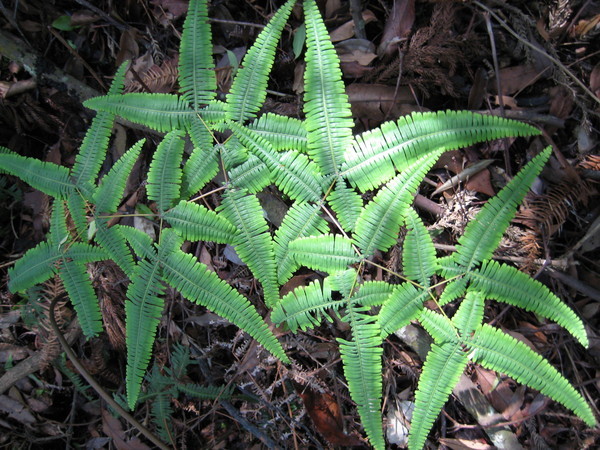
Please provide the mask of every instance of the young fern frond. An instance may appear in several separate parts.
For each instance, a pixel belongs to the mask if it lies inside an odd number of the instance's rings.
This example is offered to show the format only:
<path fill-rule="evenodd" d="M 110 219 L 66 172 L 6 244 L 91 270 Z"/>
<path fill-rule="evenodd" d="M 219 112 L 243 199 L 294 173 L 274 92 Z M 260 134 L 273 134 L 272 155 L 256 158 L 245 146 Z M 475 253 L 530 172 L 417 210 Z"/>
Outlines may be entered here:
<path fill-rule="evenodd" d="M 182 172 L 180 165 L 184 148 L 183 131 L 176 130 L 167 134 L 158 146 L 151 163 L 148 174 L 147 194 L 149 199 L 156 201 L 159 212 L 164 212 L 171 208 L 180 197 L 180 191 Z"/>
<path fill-rule="evenodd" d="M 486 297 L 513 305 L 554 321 L 570 332 L 586 348 L 589 344 L 587 334 L 582 321 L 573 311 L 543 284 L 513 267 L 493 261 L 485 261 L 480 269 L 471 272 L 468 276 L 471 283 L 471 288 L 478 290 Z"/>
<path fill-rule="evenodd" d="M 403 257 L 403 271 L 405 276 L 410 279 L 416 281 L 425 288 L 429 286 L 431 277 L 435 274 L 437 267 L 436 253 L 432 239 L 427 229 L 418 215 L 413 208 L 408 208 L 405 213 L 407 232 L 404 242 Z"/>
<path fill-rule="evenodd" d="M 198 204 L 183 200 L 173 208 L 163 214 L 163 218 L 168 221 L 175 231 L 186 240 L 195 241 L 211 241 L 219 243 L 227 243 L 235 245 L 238 238 L 237 229 L 222 216 L 217 214 Z"/>
<path fill-rule="evenodd" d="M 262 209 L 256 196 L 248 194 L 242 190 L 228 190 L 224 196 L 220 211 L 237 229 L 239 237 L 236 251 L 241 260 L 245 262 L 254 275 L 262 284 L 266 305 L 272 308 L 279 300 L 279 291 L 277 281 L 277 272 L 274 253 L 273 242 L 269 232 L 267 223 L 263 216 Z"/>
<path fill-rule="evenodd" d="M 95 182 L 108 148 L 109 139 L 113 124 L 115 115 L 109 112 L 99 112 L 92 120 L 91 124 L 82 142 L 71 172 L 74 184 L 78 186 L 92 186 Z M 120 66 L 115 74 L 109 90 L 108 95 L 118 95 L 122 92 L 126 73 L 129 62 L 127 61 Z"/>
<path fill-rule="evenodd" d="M 412 449 L 421 449 L 434 422 L 467 365 L 468 359 L 458 342 L 447 342 L 440 344 L 433 344 L 431 349 L 427 355 L 419 381 L 415 397 L 415 405 L 409 434 L 408 447 Z"/>
<path fill-rule="evenodd" d="M 306 68 L 304 76 L 305 82 L 304 102 L 305 124 L 308 134 L 308 154 L 315 162 L 320 172 L 324 175 L 338 174 L 344 160 L 344 152 L 351 144 L 353 122 L 351 118 L 351 112 L 344 86 L 338 58 L 330 39 L 317 6 L 314 0 L 304 0 L 304 10 L 306 26 Z"/>
<path fill-rule="evenodd" d="M 307 133 L 304 124 L 301 120 L 286 116 L 282 116 L 274 113 L 266 113 L 246 126 L 267 141 L 268 141 L 275 150 L 296 150 L 303 153 L 307 152 Z"/>
<path fill-rule="evenodd" d="M 464 111 L 445 111 L 447 112 L 417 113 L 402 117 L 398 121 L 384 123 L 380 127 L 357 136 L 353 146 L 348 148 L 344 156 L 346 162 L 343 168 L 343 174 L 353 185 L 364 191 L 376 188 L 393 177 L 396 170 L 402 172 L 417 159 L 426 154 L 436 151 L 446 151 L 470 145 L 478 142 L 512 136 L 522 136 L 539 134 L 538 130 L 528 125 L 496 116 L 487 116 Z"/>
<path fill-rule="evenodd" d="M 348 310 L 344 320 L 350 324 L 352 332 L 352 340 L 350 341 L 338 338 L 344 373 L 352 399 L 356 403 L 360 418 L 371 445 L 377 449 L 385 449 L 382 425 L 381 409 L 382 387 L 382 340 L 380 336 L 381 332 L 375 317 L 364 313 L 364 308 L 351 305 Z"/>
<path fill-rule="evenodd" d="M 590 426 L 594 426 L 596 422 L 594 414 L 584 399 L 555 368 L 550 365 L 543 357 L 532 350 L 525 344 L 504 333 L 500 330 L 484 324 L 477 329 L 472 339 L 465 344 L 473 350 L 473 360 L 489 369 L 504 373 L 521 383 L 533 388 L 562 404 L 574 412 Z"/>
<path fill-rule="evenodd" d="M 297 238 L 289 244 L 289 250 L 292 255 L 298 264 L 317 270 L 333 273 L 344 270 L 350 265 L 357 262 L 361 259 L 356 253 L 350 239 L 337 235 L 326 234 L 326 235 Z"/>
<path fill-rule="evenodd" d="M 201 107 L 215 98 L 217 86 L 215 69 L 212 54 L 212 36 L 210 24 L 208 20 L 208 8 L 206 0 L 190 0 L 186 17 L 184 22 L 179 51 L 179 61 L 178 65 L 179 73 L 178 79 L 183 99 L 190 104 L 193 110 L 197 110 Z"/>
<path fill-rule="evenodd" d="M 293 6 L 296 0 L 288 0 L 276 13 L 258 36 L 252 46 L 246 54 L 242 62 L 242 67 L 238 71 L 227 96 L 226 107 L 229 119 L 242 124 L 248 120 L 253 118 L 260 109 L 265 100 L 268 77 L 274 61 L 276 47 Z"/>
<path fill-rule="evenodd" d="M 277 266 L 278 282 L 282 285 L 290 278 L 295 270 L 299 267 L 289 249 L 289 243 L 298 238 L 322 234 L 327 231 L 327 222 L 319 215 L 320 209 L 319 204 L 302 203 L 296 202 L 288 211 L 274 237 L 275 248 L 274 247 Z"/>
<path fill-rule="evenodd" d="M 406 171 L 397 176 L 386 185 L 363 210 L 356 223 L 354 240 L 365 256 L 370 256 L 377 250 L 386 251 L 396 243 L 400 226 L 404 221 L 404 215 L 412 202 L 420 183 L 429 169 L 438 157 L 441 152 L 434 152 L 416 161 L 408 167 Z"/>
<path fill-rule="evenodd" d="M 0 147 L 0 167 L 2 171 L 18 177 L 34 188 L 48 195 L 57 199 L 65 199 L 75 191 L 75 186 L 70 176 L 70 171 L 65 167 L 31 158 L 19 155 L 3 147 Z"/>
<path fill-rule="evenodd" d="M 483 261 L 491 258 L 494 250 L 498 245 L 511 220 L 514 216 L 517 208 L 527 193 L 535 178 L 539 173 L 550 155 L 552 149 L 548 147 L 535 157 L 494 197 L 488 201 L 473 221 L 468 224 L 463 235 L 458 240 L 454 261 L 468 271 Z"/>
<path fill-rule="evenodd" d="M 128 93 L 120 95 L 109 95 L 91 98 L 83 103 L 85 107 L 99 111 L 105 111 L 117 115 L 135 123 L 143 125 L 161 132 L 167 132 L 179 129 L 186 129 L 196 114 L 188 105 L 184 98 L 169 94 Z"/>

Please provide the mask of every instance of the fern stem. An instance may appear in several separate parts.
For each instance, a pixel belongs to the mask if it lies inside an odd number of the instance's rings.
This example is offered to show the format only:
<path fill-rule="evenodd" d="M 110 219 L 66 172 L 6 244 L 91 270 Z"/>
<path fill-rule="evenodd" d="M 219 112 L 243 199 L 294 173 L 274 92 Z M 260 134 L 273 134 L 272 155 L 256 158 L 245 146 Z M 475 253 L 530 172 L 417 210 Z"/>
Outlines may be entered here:
<path fill-rule="evenodd" d="M 221 186 L 219 187 L 214 189 L 206 193 L 200 195 L 191 199 L 192 200 L 189 201 L 194 203 L 199 200 L 209 196 L 216 193 L 224 190 L 228 188 L 225 186 Z"/>

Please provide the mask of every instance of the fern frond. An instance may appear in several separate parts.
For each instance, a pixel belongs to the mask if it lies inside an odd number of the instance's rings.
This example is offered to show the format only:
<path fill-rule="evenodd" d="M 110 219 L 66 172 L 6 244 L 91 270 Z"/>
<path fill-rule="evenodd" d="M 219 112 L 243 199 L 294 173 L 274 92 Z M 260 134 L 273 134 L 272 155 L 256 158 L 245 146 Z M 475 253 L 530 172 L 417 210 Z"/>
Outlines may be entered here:
<path fill-rule="evenodd" d="M 343 179 L 339 179 L 336 183 L 335 187 L 328 197 L 329 204 L 336 214 L 337 218 L 345 231 L 354 231 L 356 223 L 364 207 L 363 201 L 360 195 L 353 189 L 348 187 Z"/>
<path fill-rule="evenodd" d="M 176 232 L 181 235 L 184 239 L 192 241 L 211 241 L 219 243 L 227 243 L 235 245 L 238 236 L 236 228 L 223 217 L 198 204 L 186 201 L 182 201 L 164 214 L 162 218 L 166 219 Z"/>
<path fill-rule="evenodd" d="M 198 262 L 193 256 L 179 251 L 170 251 L 163 261 L 163 270 L 164 276 L 168 283 L 176 289 L 186 298 L 191 301 L 204 306 L 220 316 L 228 320 L 248 333 L 276 357 L 287 363 L 288 359 L 281 345 L 265 323 L 249 300 L 242 296 L 203 264 Z"/>
<path fill-rule="evenodd" d="M 76 312 L 83 332 L 86 337 L 90 338 L 95 336 L 102 332 L 102 318 L 97 297 L 92 286 L 90 278 L 85 264 L 79 262 L 63 259 L 60 264 L 59 275 L 67 292 Z"/>
<path fill-rule="evenodd" d="M 216 97 L 217 82 L 212 55 L 212 36 L 210 24 L 208 20 L 208 9 L 206 0 L 190 0 L 186 17 L 184 22 L 179 51 L 179 61 L 178 65 L 179 73 L 178 79 L 183 98 L 186 102 L 190 103 L 193 109 L 197 110 L 199 106 L 207 103 Z"/>
<path fill-rule="evenodd" d="M 270 143 L 251 130 L 238 124 L 232 123 L 231 128 L 240 141 L 256 156 L 265 163 L 271 172 L 275 184 L 287 195 L 296 201 L 319 201 L 321 193 L 321 187 L 318 182 L 319 177 L 314 167 L 305 155 L 294 151 L 289 151 L 282 154 L 275 151 Z"/>
<path fill-rule="evenodd" d="M 245 162 L 228 171 L 231 185 L 235 188 L 240 189 L 244 189 L 250 193 L 257 193 L 261 191 L 272 183 L 272 176 L 271 172 L 265 163 L 253 154 L 251 154 Z"/>
<path fill-rule="evenodd" d="M 416 192 L 425 175 L 438 157 L 441 152 L 434 152 L 414 162 L 402 173 L 390 181 L 374 198 L 363 210 L 356 223 L 354 238 L 355 242 L 367 257 L 373 254 L 375 250 L 386 251 L 396 243 L 400 226 L 404 221 L 404 216 L 411 203 Z"/>
<path fill-rule="evenodd" d="M 178 383 L 176 386 L 177 390 L 189 396 L 202 400 L 221 399 L 225 400 L 233 398 L 233 386 L 226 387 L 212 386 L 202 386 L 192 383 Z"/>
<path fill-rule="evenodd" d="M 412 283 L 403 283 L 395 288 L 388 298 L 385 301 L 378 315 L 378 319 L 382 332 L 382 337 L 385 338 L 418 317 L 420 312 L 423 308 L 423 303 L 431 297 L 426 289 L 417 289 Z"/>
<path fill-rule="evenodd" d="M 90 245 L 86 243 L 78 242 L 74 242 L 65 247 L 64 256 L 73 260 L 79 263 L 87 263 L 109 259 L 109 256 L 106 251 L 102 248 Z"/>
<path fill-rule="evenodd" d="M 467 356 L 462 349 L 459 343 L 450 342 L 439 345 L 435 343 L 427 355 L 419 381 L 415 397 L 415 405 L 409 435 L 408 448 L 421 449 L 434 422 L 458 381 L 468 362 Z"/>
<path fill-rule="evenodd" d="M 418 319 L 421 324 L 434 340 L 435 343 L 440 345 L 448 342 L 455 343 L 459 342 L 459 335 L 453 323 L 444 315 L 424 308 Z"/>
<path fill-rule="evenodd" d="M 327 279 L 331 286 L 331 290 L 338 291 L 346 300 L 346 302 L 350 302 L 354 306 L 358 308 L 360 307 L 360 303 L 354 302 L 355 298 L 353 296 L 357 291 L 359 283 L 359 276 L 358 271 L 352 267 L 350 268 L 336 272 L 327 277 Z"/>
<path fill-rule="evenodd" d="M 470 288 L 467 292 L 458 309 L 452 318 L 452 322 L 459 331 L 462 337 L 467 338 L 480 326 L 483 321 L 484 315 L 485 295 L 478 291 Z"/>
<path fill-rule="evenodd" d="M 326 234 L 325 235 L 299 238 L 289 243 L 289 250 L 292 255 L 298 264 L 308 267 L 312 269 L 332 273 L 344 270 L 350 265 L 357 262 L 361 259 L 356 253 L 352 245 L 352 240 L 339 235 Z"/>
<path fill-rule="evenodd" d="M 295 3 L 295 0 L 289 0 L 281 6 L 258 36 L 253 44 L 246 54 L 242 62 L 242 68 L 238 70 L 227 97 L 227 106 L 228 118 L 241 124 L 254 117 L 265 101 L 268 78 L 275 58 L 276 47 L 280 39 L 283 28 Z"/>
<path fill-rule="evenodd" d="M 463 235 L 458 240 L 454 261 L 467 270 L 471 269 L 484 260 L 491 259 L 493 252 L 497 247 L 504 232 L 508 227 L 516 212 L 517 207 L 522 201 L 536 177 L 551 154 L 551 146 L 547 148 L 531 160 L 496 196 L 489 200 L 483 208 L 467 226 Z"/>
<path fill-rule="evenodd" d="M 193 118 L 188 128 L 188 132 L 193 145 L 193 149 L 183 168 L 183 191 L 187 196 L 191 196 L 197 192 L 217 174 L 219 168 L 218 161 L 218 147 L 213 145 L 213 137 L 210 131 L 206 127 L 205 123 L 198 118 Z"/>
<path fill-rule="evenodd" d="M 96 212 L 115 212 L 122 199 L 128 178 L 146 140 L 142 139 L 136 143 L 124 154 L 115 163 L 107 174 L 103 177 L 99 186 L 96 190 L 93 197 L 96 207 Z"/>
<path fill-rule="evenodd" d="M 81 192 L 79 190 L 75 190 L 72 195 L 69 195 L 66 200 L 67 208 L 71 218 L 75 227 L 76 234 L 85 237 L 88 228 L 87 207 L 87 203 Z"/>
<path fill-rule="evenodd" d="M 174 413 L 171 404 L 171 399 L 177 394 L 173 386 L 169 389 L 160 391 L 155 393 L 152 399 L 151 408 L 152 420 L 156 426 L 158 436 L 165 442 L 171 442 L 173 433 L 172 430 L 172 418 Z"/>
<path fill-rule="evenodd" d="M 114 120 L 114 114 L 107 112 L 98 112 L 92 121 L 81 144 L 79 151 L 76 156 L 74 164 L 71 173 L 74 184 L 78 186 L 94 185 L 108 148 L 109 140 Z M 108 95 L 114 95 L 121 94 L 123 88 L 125 75 L 130 61 L 126 61 L 120 66 L 115 74 L 109 90 Z"/>
<path fill-rule="evenodd" d="M 543 357 L 532 350 L 525 344 L 504 333 L 500 330 L 484 324 L 475 333 L 472 339 L 466 344 L 474 350 L 474 361 L 489 369 L 504 373 L 521 383 L 537 390 L 572 410 L 590 426 L 594 426 L 596 422 L 593 412 L 583 398 L 556 369 L 549 364 Z"/>
<path fill-rule="evenodd" d="M 513 267 L 490 260 L 483 263 L 481 268 L 472 272 L 468 276 L 471 282 L 471 286 L 484 294 L 486 298 L 490 298 L 522 308 L 554 321 L 566 329 L 579 340 L 581 344 L 587 347 L 589 343 L 583 323 L 577 314 L 541 283 Z"/>
<path fill-rule="evenodd" d="M 274 237 L 274 248 L 277 264 L 278 282 L 282 285 L 291 277 L 293 272 L 299 267 L 295 260 L 289 251 L 289 243 L 297 238 L 318 235 L 326 232 L 328 228 L 327 223 L 319 214 L 320 208 L 318 204 L 303 203 L 297 202 L 290 207 Z"/>
<path fill-rule="evenodd" d="M 395 286 L 389 283 L 381 281 L 368 281 L 363 283 L 357 293 L 351 299 L 353 303 L 357 303 L 364 306 L 379 306 L 383 304 L 389 296 L 393 293 Z"/>
<path fill-rule="evenodd" d="M 164 305 L 163 295 L 164 291 L 159 262 L 155 261 L 142 260 L 137 266 L 131 277 L 132 281 L 127 290 L 127 300 L 125 304 L 126 322 L 126 336 L 127 358 L 126 378 L 127 400 L 128 404 L 131 409 L 135 407 L 140 392 L 142 380 L 149 362 L 156 333 Z"/>
<path fill-rule="evenodd" d="M 528 125 L 496 116 L 486 116 L 465 111 L 444 111 L 428 113 L 416 113 L 402 117 L 398 121 L 384 123 L 378 128 L 364 133 L 356 137 L 354 145 L 348 149 L 344 156 L 346 162 L 343 168 L 343 174 L 351 183 L 362 191 L 374 189 L 393 177 L 396 171 L 403 171 L 417 159 L 431 152 L 457 149 L 478 142 L 512 136 L 521 136 L 539 134 L 538 130 Z"/>
<path fill-rule="evenodd" d="M 29 250 L 19 259 L 15 263 L 13 267 L 8 270 L 9 280 L 8 287 L 11 292 L 22 292 L 31 287 L 37 284 L 45 281 L 54 275 L 56 271 L 55 265 L 62 255 L 56 246 L 51 246 L 49 242 L 41 242 L 35 247 Z"/>
<path fill-rule="evenodd" d="M 52 246 L 58 250 L 66 242 L 69 235 L 69 231 L 67 225 L 67 216 L 65 208 L 65 201 L 56 199 L 52 206 L 52 211 L 50 217 L 49 231 L 47 240 Z"/>
<path fill-rule="evenodd" d="M 125 238 L 139 258 L 145 258 L 151 260 L 155 259 L 158 256 L 154 247 L 152 238 L 144 232 L 136 228 L 118 224 L 111 227 L 114 229 Z"/>
<path fill-rule="evenodd" d="M 108 228 L 108 221 L 105 219 L 96 219 L 96 230 L 95 239 L 100 246 L 105 249 L 110 257 L 123 271 L 129 277 L 133 272 L 135 268 L 135 263 L 131 252 L 127 245 L 125 237 L 114 227 Z"/>
<path fill-rule="evenodd" d="M 267 113 L 262 115 L 256 120 L 248 124 L 247 127 L 269 142 L 275 150 L 296 150 L 303 153 L 307 152 L 307 133 L 303 121 L 287 116 L 283 116 L 273 113 Z"/>
<path fill-rule="evenodd" d="M 430 285 L 430 279 L 437 270 L 436 252 L 430 234 L 420 218 L 413 208 L 408 208 L 405 213 L 407 232 L 404 242 L 403 255 L 403 274 L 410 279 L 419 282 L 420 286 L 427 287 Z"/>
<path fill-rule="evenodd" d="M 166 135 L 157 148 L 151 163 L 148 174 L 147 195 L 150 200 L 156 201 L 159 211 L 163 212 L 171 208 L 180 197 L 181 179 L 182 177 L 181 162 L 184 146 L 183 136 L 185 132 L 178 130 L 174 130 Z"/>
<path fill-rule="evenodd" d="M 344 152 L 352 143 L 352 131 L 353 123 L 338 58 L 330 39 L 317 6 L 314 0 L 304 0 L 304 7 L 306 30 L 306 63 L 305 76 L 304 110 L 306 118 L 305 123 L 308 134 L 308 154 L 315 161 L 322 175 L 338 174 L 344 160 Z"/>
<path fill-rule="evenodd" d="M 347 317 L 351 325 L 353 339 L 349 341 L 338 338 L 344 373 L 352 399 L 356 403 L 360 418 L 371 445 L 377 449 L 385 449 L 383 434 L 381 412 L 382 384 L 382 340 L 380 336 L 380 329 L 373 316 L 363 314 L 351 307 Z"/>
<path fill-rule="evenodd" d="M 245 162 L 249 158 L 248 150 L 239 140 L 236 135 L 232 135 L 224 144 L 216 144 L 217 149 L 221 158 L 223 166 L 227 171 Z"/>
<path fill-rule="evenodd" d="M 279 300 L 279 292 L 277 282 L 277 272 L 274 253 L 273 242 L 270 235 L 267 223 L 263 216 L 263 211 L 256 196 L 247 194 L 242 190 L 228 190 L 224 196 L 220 211 L 237 229 L 239 235 L 238 244 L 235 248 L 238 255 L 246 264 L 262 285 L 266 304 L 270 307 L 274 306 Z"/>
<path fill-rule="evenodd" d="M 71 180 L 69 170 L 65 167 L 31 158 L 19 155 L 3 147 L 0 147 L 0 170 L 18 177 L 31 186 L 54 198 L 61 199 L 65 199 L 75 191 L 75 186 Z"/>
<path fill-rule="evenodd" d="M 316 279 L 307 286 L 298 287 L 284 296 L 272 311 L 271 319 L 274 323 L 279 324 L 285 322 L 293 333 L 296 333 L 299 328 L 303 330 L 311 329 L 319 325 L 324 317 L 328 322 L 333 322 L 326 310 L 330 308 L 337 310 L 344 306 L 347 302 L 345 299 L 341 300 L 332 300 L 331 294 L 331 290 L 328 278 L 325 278 L 322 283 Z"/>
<path fill-rule="evenodd" d="M 188 106 L 186 100 L 181 97 L 171 94 L 128 93 L 120 95 L 108 95 L 91 98 L 84 102 L 85 107 L 99 111 L 105 111 L 119 116 L 132 122 L 144 125 L 160 132 L 167 132 L 178 129 L 185 129 L 195 115 L 194 111 Z"/>

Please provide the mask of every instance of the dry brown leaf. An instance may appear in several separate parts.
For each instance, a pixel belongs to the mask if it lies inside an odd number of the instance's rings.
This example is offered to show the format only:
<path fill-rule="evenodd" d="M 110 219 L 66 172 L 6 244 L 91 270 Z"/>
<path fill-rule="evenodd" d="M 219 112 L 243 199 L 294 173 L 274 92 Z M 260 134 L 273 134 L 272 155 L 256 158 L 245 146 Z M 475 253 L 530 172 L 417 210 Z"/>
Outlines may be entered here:
<path fill-rule="evenodd" d="M 355 34 L 354 27 L 355 29 L 354 21 L 350 20 L 343 24 L 337 28 L 330 32 L 330 40 L 333 42 L 337 42 L 352 38 Z M 364 10 L 362 13 L 362 17 L 365 23 L 366 24 L 377 20 L 375 15 L 372 11 L 368 10 Z"/>
<path fill-rule="evenodd" d="M 583 38 L 587 35 L 595 31 L 600 28 L 600 14 L 597 15 L 589 19 L 580 20 L 570 31 L 569 33 L 572 37 Z"/>
<path fill-rule="evenodd" d="M 464 439 L 460 439 L 440 438 L 439 441 L 440 443 L 445 445 L 453 450 L 491 450 L 495 448 L 495 447 L 488 444 L 482 439 L 476 440 Z"/>
<path fill-rule="evenodd" d="M 420 109 L 416 106 L 413 94 L 408 87 L 402 86 L 396 91 L 396 87 L 378 84 L 355 83 L 348 86 L 346 90 L 351 105 L 353 117 L 369 122 L 369 125 L 376 125 L 388 119 L 394 119 L 398 117 Z"/>
<path fill-rule="evenodd" d="M 501 87 L 503 95 L 512 95 L 521 91 L 532 84 L 539 79 L 541 75 L 539 71 L 535 68 L 533 64 L 523 64 L 523 65 L 507 67 L 499 70 L 500 74 Z M 488 86 L 488 90 L 497 94 L 497 87 L 496 78 L 494 77 L 490 79 Z"/>
<path fill-rule="evenodd" d="M 589 82 L 590 88 L 594 94 L 598 97 L 600 97 L 600 63 L 597 63 L 592 70 L 590 74 L 590 80 Z"/>
<path fill-rule="evenodd" d="M 121 450 L 125 449 L 128 450 L 149 450 L 148 446 L 140 441 L 137 437 L 128 438 L 124 430 L 123 429 L 119 420 L 111 415 L 105 408 L 102 412 L 102 423 L 103 421 L 102 429 L 106 436 L 112 438 L 113 444 L 115 447 Z"/>
<path fill-rule="evenodd" d="M 136 41 L 137 34 L 137 30 L 134 28 L 130 28 L 122 32 L 119 44 L 119 51 L 116 57 L 116 61 L 115 62 L 116 66 L 120 66 L 124 61 L 129 60 L 133 60 L 138 57 L 139 53 L 139 47 Z"/>
<path fill-rule="evenodd" d="M 383 35 L 379 46 L 377 52 L 380 57 L 389 56 L 396 53 L 398 43 L 407 38 L 411 30 L 415 20 L 415 11 L 414 0 L 395 0 L 391 12 L 385 25 Z"/>

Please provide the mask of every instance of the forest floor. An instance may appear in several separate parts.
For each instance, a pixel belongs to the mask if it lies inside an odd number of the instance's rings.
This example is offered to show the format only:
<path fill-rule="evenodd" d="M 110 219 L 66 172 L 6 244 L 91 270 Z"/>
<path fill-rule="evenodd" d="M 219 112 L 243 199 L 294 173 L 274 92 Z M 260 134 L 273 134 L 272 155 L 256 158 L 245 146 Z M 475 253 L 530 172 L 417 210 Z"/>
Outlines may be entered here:
<path fill-rule="evenodd" d="M 574 384 L 600 418 L 600 204 L 597 197 L 600 180 L 600 3 L 596 1 L 478 1 L 365 0 L 353 19 L 349 0 L 320 0 L 322 11 L 339 55 L 358 133 L 413 111 L 456 109 L 486 111 L 529 122 L 543 130 L 542 138 L 507 140 L 446 153 L 429 174 L 418 205 L 426 224 L 444 238 L 438 242 L 452 247 L 475 211 L 544 146 L 553 145 L 553 155 L 534 190 L 523 205 L 495 257 L 510 262 L 547 285 L 583 318 L 591 343 L 585 350 L 560 327 L 516 308 L 488 301 L 485 319 L 535 348 Z M 176 92 L 178 46 L 187 0 L 82 1 L 78 0 L 4 0 L 0 2 L 0 34 L 0 144 L 21 154 L 70 166 L 92 115 L 80 102 L 95 93 L 105 93 L 117 66 L 128 58 L 134 62 L 125 86 L 128 91 Z M 346 331 L 340 322 L 328 323 L 309 332 L 281 335 L 296 363 L 288 368 L 265 357 L 243 333 L 204 309 L 170 294 L 151 362 L 159 368 L 172 359 L 176 342 L 193 356 L 186 377 L 197 384 L 233 384 L 249 395 L 221 402 L 181 396 L 170 399 L 172 438 L 178 448 L 291 448 L 366 447 L 358 415 L 345 386 L 337 344 L 329 336 L 344 337 Z M 7 291 L 7 269 L 24 252 L 46 237 L 50 207 L 47 197 L 9 176 L 0 179 L 0 448 L 149 448 L 125 422 L 113 417 L 89 386 L 74 386 L 71 364 L 59 356 L 60 348 L 41 319 L 50 300 L 63 294 L 59 284 L 50 281 L 29 294 L 33 302 Z M 524 448 L 576 449 L 600 448 L 600 429 L 588 427 L 564 407 L 492 371 L 470 366 L 467 379 L 502 419 L 500 425 Z M 76 330 L 65 330 L 78 357 L 107 392 L 122 392 L 124 376 L 123 289 L 118 288 L 118 275 L 109 267 L 94 267 L 98 291 L 102 291 L 106 333 L 88 343 Z M 267 0 L 213 0 L 210 10 L 219 91 L 226 94 L 238 63 L 280 1 Z M 392 335 L 384 349 L 384 414 L 388 438 L 398 449 L 406 436 L 397 419 L 412 399 L 422 362 L 416 351 Z M 302 114 L 302 54 L 294 54 L 293 36 L 302 22 L 300 8 L 292 14 L 273 70 L 265 110 L 296 117 Z M 430 448 L 492 449 L 484 417 L 468 414 L 456 391 L 432 429 Z M 250 272 L 217 246 L 202 245 L 196 253 L 232 285 L 260 303 Z M 118 123 L 110 150 L 115 156 L 143 136 L 154 142 L 158 137 Z M 478 172 L 440 193 L 433 191 L 457 173 L 484 160 L 492 161 Z M 66 91 L 49 75 L 66 73 L 81 81 Z M 155 430 L 149 405 L 141 403 L 135 417 Z M 381 264 L 392 266 L 399 255 L 393 250 L 381 256 Z M 45 62 L 30 68 L 27 57 L 40 54 Z M 68 303 L 60 309 L 65 324 L 72 313 Z M 17 52 L 8 51 L 10 39 L 19 40 Z M 272 191 L 267 197 L 272 202 L 282 202 Z"/>

